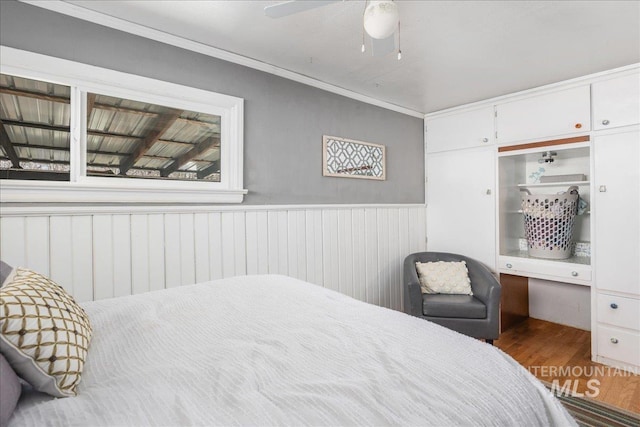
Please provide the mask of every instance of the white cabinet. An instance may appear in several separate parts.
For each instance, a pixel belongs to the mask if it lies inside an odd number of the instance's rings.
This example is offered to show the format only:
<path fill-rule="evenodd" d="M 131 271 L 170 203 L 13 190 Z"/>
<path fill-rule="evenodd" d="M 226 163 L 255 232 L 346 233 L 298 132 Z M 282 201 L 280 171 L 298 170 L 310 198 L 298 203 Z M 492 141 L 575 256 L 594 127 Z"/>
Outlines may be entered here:
<path fill-rule="evenodd" d="M 426 116 L 427 228 L 427 250 L 460 253 L 479 260 L 498 273 L 582 286 L 572 287 L 584 295 L 586 285 L 591 287 L 592 357 L 594 361 L 614 366 L 640 368 L 640 74 L 638 67 L 583 80 L 584 84 L 549 88 L 485 103 L 460 112 Z M 544 259 L 530 257 L 524 227 L 520 190 L 526 187 L 532 194 L 555 195 L 571 186 L 578 185 L 580 198 L 586 205 L 575 218 L 573 240 L 576 244 L 571 257 L 566 259 Z"/>
<path fill-rule="evenodd" d="M 428 251 L 436 251 L 458 253 L 478 260 L 495 272 L 495 159 L 495 147 L 481 147 L 450 152 L 433 153 L 427 156 L 427 245 Z"/>
<path fill-rule="evenodd" d="M 594 146 L 594 164 L 595 192 L 594 197 L 595 231 L 595 266 L 597 286 L 599 290 L 615 291 L 640 296 L 640 132 L 635 131 L 596 136 Z"/>
<path fill-rule="evenodd" d="M 593 108 L 593 122 L 594 130 L 598 130 L 635 124 L 640 123 L 640 74 L 636 73 L 595 83 L 592 86 Z"/>
<path fill-rule="evenodd" d="M 559 136 L 568 136 L 572 134 L 586 134 L 590 129 L 590 85 L 585 85 L 577 87 L 531 97 L 501 104 L 497 104 L 497 116 L 496 120 L 498 145 L 503 145 L 515 142 L 548 139 Z"/>
<path fill-rule="evenodd" d="M 493 106 L 487 106 L 482 108 L 429 119 L 426 119 L 426 149 L 428 153 L 490 145 L 494 143 L 493 133 L 494 119 L 494 110 Z"/>
<path fill-rule="evenodd" d="M 593 324 L 592 353 L 595 361 L 618 366 L 640 367 L 640 142 L 640 133 L 635 126 L 619 132 L 596 135 L 594 143 L 594 213 L 595 217 L 594 232 L 595 288 L 594 302 L 595 310 Z"/>

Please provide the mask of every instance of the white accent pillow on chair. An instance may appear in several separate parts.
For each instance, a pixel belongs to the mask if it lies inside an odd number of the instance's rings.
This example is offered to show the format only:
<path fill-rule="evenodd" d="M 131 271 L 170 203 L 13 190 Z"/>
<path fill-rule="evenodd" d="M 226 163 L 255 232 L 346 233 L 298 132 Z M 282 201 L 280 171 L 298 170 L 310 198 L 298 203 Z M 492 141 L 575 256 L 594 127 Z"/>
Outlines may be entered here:
<path fill-rule="evenodd" d="M 439 261 L 435 262 L 425 262 L 427 263 L 416 262 L 416 268 L 421 285 L 422 293 L 429 294 L 456 294 L 473 295 L 467 267 L 465 261 L 455 262 L 450 262 Z"/>

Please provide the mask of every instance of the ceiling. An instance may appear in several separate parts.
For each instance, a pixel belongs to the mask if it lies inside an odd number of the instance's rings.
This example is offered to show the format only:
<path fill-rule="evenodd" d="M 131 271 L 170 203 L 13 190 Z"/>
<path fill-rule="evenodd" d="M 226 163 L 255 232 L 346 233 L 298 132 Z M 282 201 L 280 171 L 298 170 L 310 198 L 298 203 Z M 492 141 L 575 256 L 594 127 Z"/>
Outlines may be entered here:
<path fill-rule="evenodd" d="M 626 65 L 640 62 L 640 1 L 397 1 L 401 23 L 402 60 L 398 61 L 393 53 L 383 57 L 374 57 L 361 53 L 363 1 L 353 0 L 339 2 L 279 19 L 265 17 L 264 6 L 279 3 L 275 1 L 109 1 L 85 0 L 68 3 L 228 51 L 291 71 L 380 100 L 419 112 L 426 113 Z"/>

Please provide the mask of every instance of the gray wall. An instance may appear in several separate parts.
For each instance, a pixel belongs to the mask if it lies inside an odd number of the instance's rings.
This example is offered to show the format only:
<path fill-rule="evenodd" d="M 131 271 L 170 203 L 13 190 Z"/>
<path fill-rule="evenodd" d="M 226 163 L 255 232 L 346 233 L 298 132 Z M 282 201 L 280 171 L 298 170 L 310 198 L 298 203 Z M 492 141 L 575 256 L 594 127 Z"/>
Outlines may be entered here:
<path fill-rule="evenodd" d="M 250 191 L 244 200 L 248 204 L 397 203 L 424 203 L 424 189 L 423 120 L 384 109 L 259 71 L 28 5 L 11 1 L 0 1 L 0 44 L 7 46 L 166 81 L 245 98 L 245 131 L 244 186 Z M 322 177 L 322 134 L 383 144 L 387 146 L 387 181 Z"/>

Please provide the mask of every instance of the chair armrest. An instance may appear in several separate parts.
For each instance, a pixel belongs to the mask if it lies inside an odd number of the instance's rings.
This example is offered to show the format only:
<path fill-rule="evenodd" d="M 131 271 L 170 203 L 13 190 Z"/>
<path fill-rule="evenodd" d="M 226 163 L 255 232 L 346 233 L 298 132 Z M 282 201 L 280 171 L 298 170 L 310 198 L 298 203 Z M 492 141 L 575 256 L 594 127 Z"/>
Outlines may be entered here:
<path fill-rule="evenodd" d="M 415 266 L 416 258 L 412 256 L 410 256 L 405 259 L 403 273 L 403 282 L 405 287 L 404 292 L 405 296 L 404 301 L 404 309 L 405 313 L 418 317 L 423 316 L 422 297 L 421 287 Z"/>
<path fill-rule="evenodd" d="M 476 298 L 486 304 L 497 300 L 499 302 L 501 290 L 501 285 L 488 269 L 478 262 L 467 259 L 466 260 L 473 293 Z"/>
<path fill-rule="evenodd" d="M 497 322 L 499 317 L 499 311 L 501 295 L 501 286 L 499 282 L 485 266 L 474 260 L 466 260 L 474 296 L 485 304 L 487 308 L 487 318 L 493 322 Z"/>

